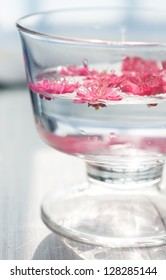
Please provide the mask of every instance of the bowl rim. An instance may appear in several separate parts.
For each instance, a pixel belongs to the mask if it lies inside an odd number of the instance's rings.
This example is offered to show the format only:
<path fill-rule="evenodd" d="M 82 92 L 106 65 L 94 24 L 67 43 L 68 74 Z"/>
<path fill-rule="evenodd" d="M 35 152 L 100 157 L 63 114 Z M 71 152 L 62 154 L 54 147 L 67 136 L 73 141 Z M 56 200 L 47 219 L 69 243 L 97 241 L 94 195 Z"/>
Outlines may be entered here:
<path fill-rule="evenodd" d="M 162 10 L 151 8 L 150 9 L 142 7 L 120 7 L 112 6 L 114 7 L 108 6 L 102 6 L 100 7 L 82 7 L 66 8 L 62 8 L 31 13 L 19 18 L 16 22 L 16 26 L 20 32 L 26 33 L 32 36 L 37 38 L 38 37 L 47 39 L 47 41 L 55 41 L 61 43 L 63 43 L 87 45 L 91 46 L 92 45 L 96 46 L 115 47 L 115 48 L 122 47 L 131 47 L 135 46 L 140 47 L 166 47 L 166 42 L 159 42 L 155 41 L 150 42 L 146 41 L 112 41 L 97 39 L 91 39 L 62 36 L 47 34 L 43 32 L 39 32 L 32 29 L 33 28 L 28 28 L 22 23 L 21 22 L 29 18 L 37 16 L 50 14 L 62 12 L 74 12 L 82 10 L 86 11 L 91 9 L 92 10 L 110 9 L 111 7 L 111 10 L 128 10 L 126 9 L 134 10 L 136 9 L 141 11 L 141 10 L 149 12 L 156 12 L 161 13 L 165 12 Z M 166 10 L 165 13 L 166 15 Z"/>

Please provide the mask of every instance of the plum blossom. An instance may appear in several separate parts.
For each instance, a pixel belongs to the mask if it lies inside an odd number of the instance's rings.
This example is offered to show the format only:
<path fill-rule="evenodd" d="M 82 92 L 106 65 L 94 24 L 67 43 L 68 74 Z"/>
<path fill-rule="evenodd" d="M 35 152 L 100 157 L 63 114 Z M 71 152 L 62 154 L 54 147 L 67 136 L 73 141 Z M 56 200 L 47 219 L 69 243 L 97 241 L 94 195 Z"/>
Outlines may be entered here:
<path fill-rule="evenodd" d="M 132 72 L 136 73 L 140 75 L 145 74 L 152 74 L 157 73 L 160 69 L 156 61 L 154 60 L 145 60 L 139 57 L 127 57 L 123 60 L 122 67 L 122 72 L 126 72 L 127 71 L 132 73 Z"/>
<path fill-rule="evenodd" d="M 76 97 L 75 102 L 78 103 L 88 103 L 89 106 L 94 106 L 97 110 L 99 106 L 101 107 L 105 107 L 104 102 L 105 101 L 120 101 L 122 98 L 117 92 L 115 88 L 111 88 L 103 86 L 100 87 L 95 85 L 90 86 L 92 87 L 85 87 L 79 88 L 76 94 Z"/>
<path fill-rule="evenodd" d="M 84 61 L 83 64 L 83 66 L 81 67 L 75 65 L 71 65 L 62 67 L 61 68 L 59 72 L 60 76 L 85 76 L 92 75 L 92 76 L 97 74 L 98 72 L 95 70 L 91 70 L 89 69 L 87 61 Z"/>
<path fill-rule="evenodd" d="M 132 76 L 123 77 L 123 80 L 120 85 L 121 90 L 125 93 L 130 94 L 138 95 L 143 96 L 147 96 L 154 95 L 166 92 L 166 82 L 161 75 L 156 73 L 157 74 L 149 74 L 137 76 Z"/>
<path fill-rule="evenodd" d="M 47 94 L 62 94 L 71 93 L 75 91 L 78 87 L 78 83 L 73 84 L 68 82 L 65 80 L 53 81 L 45 79 L 43 79 L 43 80 L 35 84 L 31 83 L 29 83 L 29 88 L 33 91 L 39 94 L 42 96 L 46 93 Z"/>
<path fill-rule="evenodd" d="M 161 69 L 160 68 L 158 64 L 155 60 L 145 60 L 139 57 L 126 57 L 123 61 L 121 69 L 122 69 L 122 74 L 120 84 L 120 89 L 125 93 L 130 95 L 131 94 L 143 96 L 147 96 L 154 95 L 166 92 L 166 87 L 165 70 Z M 162 63 L 163 69 L 165 66 L 165 62 Z"/>
<path fill-rule="evenodd" d="M 127 57 L 122 61 L 121 70 L 117 75 L 115 72 L 106 70 L 101 72 L 99 71 L 89 69 L 86 59 L 83 63 L 83 66 L 70 65 L 58 68 L 56 73 L 60 75 L 60 80 L 53 80 L 45 79 L 37 81 L 34 83 L 29 83 L 29 88 L 34 92 L 38 93 L 41 98 L 50 99 L 57 94 L 65 94 L 74 93 L 73 101 L 76 103 L 86 103 L 90 106 L 94 106 L 96 110 L 100 107 L 106 107 L 106 101 L 120 101 L 126 95 L 148 96 L 166 93 L 166 60 L 159 63 L 154 60 L 145 60 L 139 57 Z M 78 82 L 71 81 L 69 76 L 81 77 Z M 148 107 L 152 107 L 157 105 L 157 103 L 152 104 L 148 104 Z"/>
<path fill-rule="evenodd" d="M 102 71 L 104 72 L 98 73 L 90 77 L 89 76 L 85 79 L 84 79 L 83 83 L 85 87 L 87 87 L 95 85 L 99 87 L 103 87 L 104 86 L 109 88 L 112 87 L 119 87 L 119 86 L 123 79 L 122 76 L 119 76 L 114 73 L 107 73 L 106 71 Z"/>
<path fill-rule="evenodd" d="M 77 92 L 76 97 L 81 98 L 79 99 L 83 102 L 90 102 L 94 103 L 99 101 L 100 100 L 104 100 L 117 101 L 122 100 L 122 98 L 117 92 L 115 89 L 104 87 L 103 87 L 92 86 L 88 88 L 82 87 L 82 89 L 80 88 Z"/>

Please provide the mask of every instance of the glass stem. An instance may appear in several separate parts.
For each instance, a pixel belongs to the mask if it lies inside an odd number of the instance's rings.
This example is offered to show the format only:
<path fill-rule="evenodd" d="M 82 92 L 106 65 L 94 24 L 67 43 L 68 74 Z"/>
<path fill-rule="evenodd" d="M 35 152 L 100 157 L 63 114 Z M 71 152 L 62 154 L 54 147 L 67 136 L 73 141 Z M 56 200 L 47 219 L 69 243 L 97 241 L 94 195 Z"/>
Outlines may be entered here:
<path fill-rule="evenodd" d="M 124 167 L 120 167 L 112 165 L 108 165 L 108 166 L 89 163 L 87 163 L 87 172 L 89 180 L 97 183 L 104 183 L 111 186 L 124 189 L 142 188 L 150 186 L 157 186 L 157 189 L 158 188 L 161 182 L 164 164 L 160 162 L 156 162 L 153 164 L 143 165 L 136 167 L 138 168 Z"/>

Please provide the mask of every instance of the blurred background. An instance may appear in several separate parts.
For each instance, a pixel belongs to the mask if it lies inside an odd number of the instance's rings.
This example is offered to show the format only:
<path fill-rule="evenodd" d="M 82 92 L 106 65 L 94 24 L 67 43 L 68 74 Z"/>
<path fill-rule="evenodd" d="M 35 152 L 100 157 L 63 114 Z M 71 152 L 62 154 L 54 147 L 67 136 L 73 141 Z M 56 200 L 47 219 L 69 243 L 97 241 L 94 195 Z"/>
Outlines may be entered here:
<path fill-rule="evenodd" d="M 74 0 L 35 0 L 13 0 L 15 1 L 6 0 L 4 1 L 0 0 L 1 11 L 0 12 L 0 86 L 3 87 L 22 84 L 25 83 L 25 74 L 22 56 L 21 48 L 21 44 L 19 38 L 18 32 L 15 26 L 15 23 L 18 18 L 30 13 L 47 10 L 53 9 L 73 7 L 75 6 L 79 7 L 90 6 L 100 6 L 104 5 L 111 6 L 138 6 L 145 7 L 162 8 L 160 9 L 166 8 L 166 0 L 145 0 L 147 1 L 141 0 L 86 0 L 82 1 Z"/>

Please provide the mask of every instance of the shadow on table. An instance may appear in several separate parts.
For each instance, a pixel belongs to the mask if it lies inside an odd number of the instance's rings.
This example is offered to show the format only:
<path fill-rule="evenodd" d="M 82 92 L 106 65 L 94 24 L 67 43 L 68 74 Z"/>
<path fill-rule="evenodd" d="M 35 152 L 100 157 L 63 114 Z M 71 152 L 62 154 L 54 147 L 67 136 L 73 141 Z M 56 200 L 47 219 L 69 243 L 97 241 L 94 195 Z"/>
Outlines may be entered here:
<path fill-rule="evenodd" d="M 137 248 L 133 247 L 129 248 L 106 248 L 88 245 L 78 242 L 66 239 L 61 237 L 56 234 L 50 234 L 40 243 L 35 252 L 32 259 L 35 260 L 77 260 L 81 259 L 102 260 L 160 260 L 166 260 L 166 246 L 151 247 L 145 248 Z"/>
<path fill-rule="evenodd" d="M 79 261 L 80 257 L 77 254 L 64 243 L 62 238 L 56 234 L 49 234 L 39 245 L 34 253 L 33 257 L 31 258 L 34 260 L 76 260 L 78 259 Z"/>

